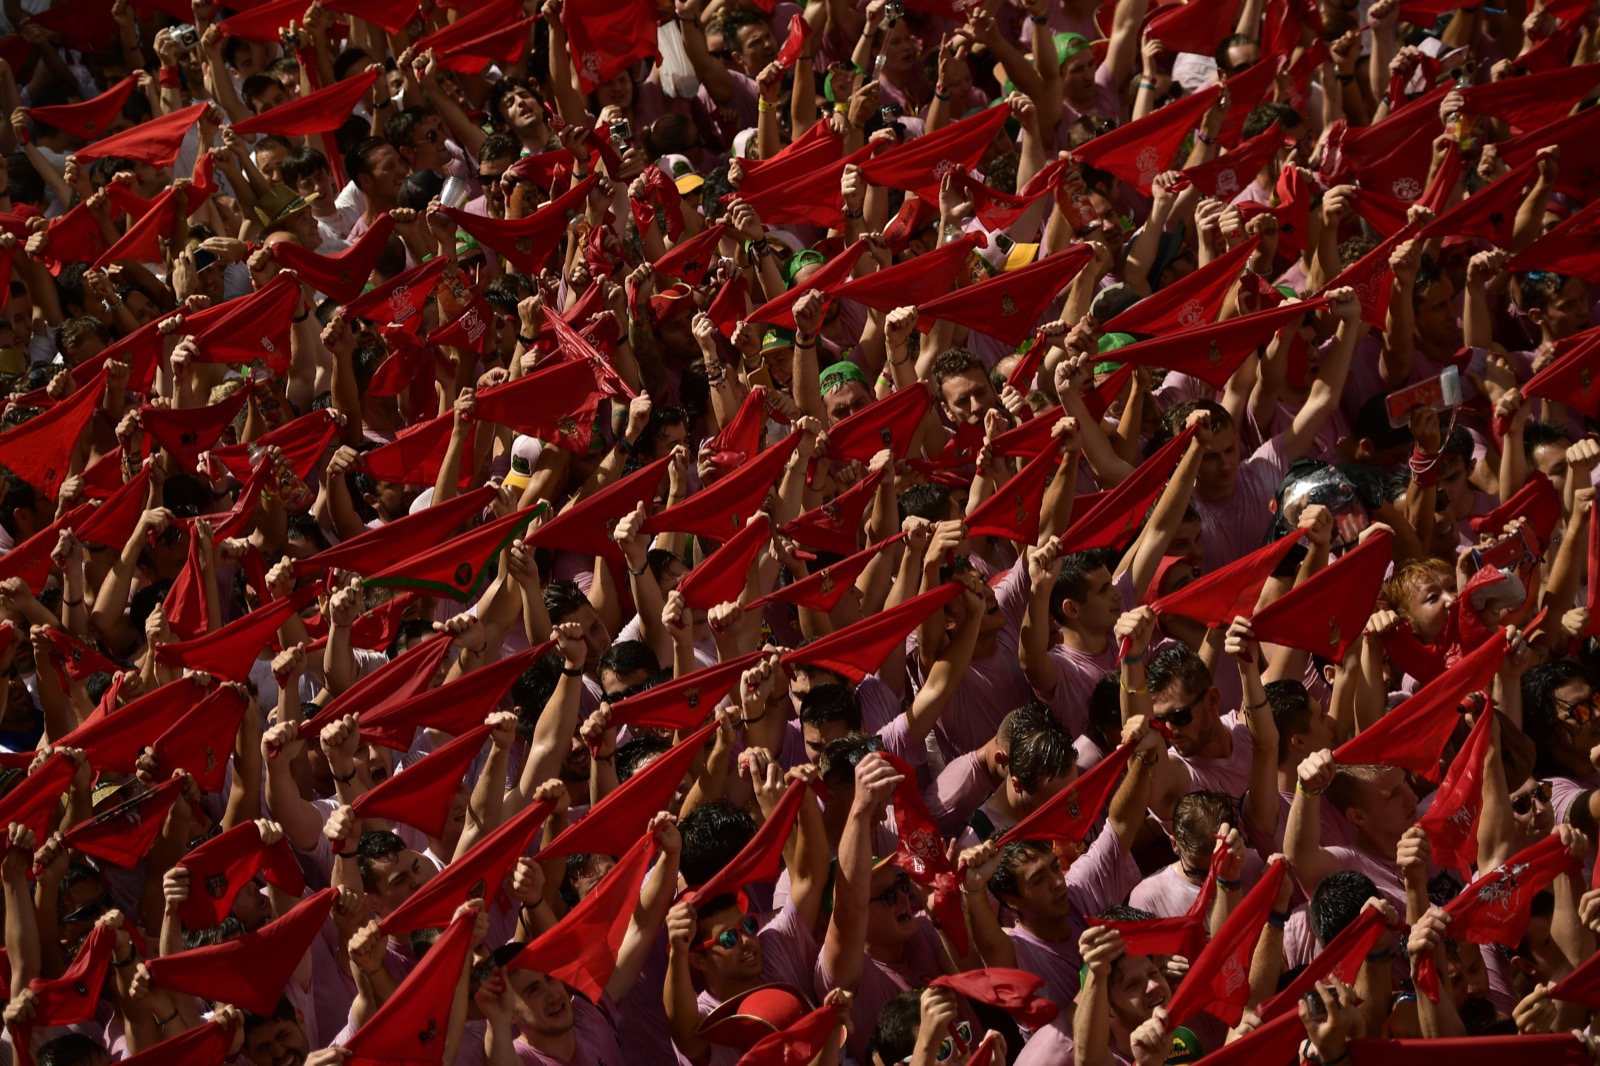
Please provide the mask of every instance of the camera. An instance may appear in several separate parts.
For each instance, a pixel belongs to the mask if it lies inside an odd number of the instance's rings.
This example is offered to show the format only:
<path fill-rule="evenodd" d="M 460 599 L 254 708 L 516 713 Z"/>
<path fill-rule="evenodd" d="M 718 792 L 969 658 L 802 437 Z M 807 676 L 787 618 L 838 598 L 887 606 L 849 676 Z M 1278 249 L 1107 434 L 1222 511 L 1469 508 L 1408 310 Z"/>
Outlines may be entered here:
<path fill-rule="evenodd" d="M 614 145 L 621 149 L 627 147 L 631 144 L 632 136 L 631 123 L 626 119 L 611 122 L 609 125 L 610 137 Z"/>
<path fill-rule="evenodd" d="M 193 49 L 199 44 L 200 36 L 199 32 L 193 24 L 183 24 L 173 28 L 170 32 L 171 39 L 178 45 L 180 50 L 188 51 Z"/>

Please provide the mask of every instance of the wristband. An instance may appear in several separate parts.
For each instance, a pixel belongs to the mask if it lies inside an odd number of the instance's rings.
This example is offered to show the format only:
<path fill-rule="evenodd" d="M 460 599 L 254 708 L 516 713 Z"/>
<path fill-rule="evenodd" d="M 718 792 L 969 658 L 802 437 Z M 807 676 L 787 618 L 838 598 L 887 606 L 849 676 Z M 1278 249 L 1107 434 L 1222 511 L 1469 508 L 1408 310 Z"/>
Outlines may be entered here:
<path fill-rule="evenodd" d="M 1302 782 L 1296 781 L 1296 791 L 1309 797 L 1320 797 L 1325 790 L 1312 791 L 1305 788 Z"/>
<path fill-rule="evenodd" d="M 181 88 L 181 77 L 179 69 L 175 66 L 170 67 L 162 66 L 158 74 L 158 86 L 165 88 Z"/>
<path fill-rule="evenodd" d="M 842 102 L 835 102 L 834 107 L 834 112 L 840 114 L 846 114 L 848 110 L 846 103 Z"/>
<path fill-rule="evenodd" d="M 561 670 L 562 677 L 580 677 L 583 673 L 583 667 L 571 668 L 564 665 Z"/>
<path fill-rule="evenodd" d="M 771 113 L 774 109 L 773 105 L 764 97 L 758 97 L 758 113 Z"/>
<path fill-rule="evenodd" d="M 1421 488 L 1435 487 L 1439 481 L 1438 466 L 1440 456 L 1429 454 L 1415 448 L 1409 462 L 1409 467 L 1412 480 Z"/>
<path fill-rule="evenodd" d="M 341 784 L 349 784 L 356 778 L 356 770 L 352 769 L 352 771 L 346 776 L 333 775 L 335 781 Z"/>
<path fill-rule="evenodd" d="M 1127 655 L 1123 657 L 1121 661 L 1126 664 L 1134 664 L 1143 663 L 1146 657 L 1146 653 L 1141 653 L 1137 655 Z"/>
<path fill-rule="evenodd" d="M 528 337 L 519 333 L 517 336 L 517 341 L 525 347 L 532 348 L 536 342 L 536 338 Z"/>
<path fill-rule="evenodd" d="M 1354 74 L 1349 74 L 1339 73 L 1335 75 L 1339 84 L 1351 84 L 1354 80 Z"/>
<path fill-rule="evenodd" d="M 1366 958 L 1371 961 L 1383 961 L 1392 957 L 1392 948 L 1385 948 L 1379 951 L 1369 952 Z"/>
<path fill-rule="evenodd" d="M 942 90 L 942 87 L 936 85 L 934 92 L 934 96 L 939 100 L 947 102 L 950 100 L 950 96 Z"/>
<path fill-rule="evenodd" d="M 1215 143 L 1214 139 L 1208 136 L 1202 131 L 1197 129 L 1195 132 L 1195 136 L 1198 141 L 1203 144 L 1210 145 Z"/>
<path fill-rule="evenodd" d="M 1281 931 L 1284 930 L 1288 916 L 1275 912 L 1269 914 L 1267 921 L 1269 925 Z"/>
<path fill-rule="evenodd" d="M 1219 877 L 1216 881 L 1217 886 L 1227 891 L 1236 891 L 1240 889 L 1241 885 L 1241 880 L 1237 879 L 1233 880 L 1226 880 Z"/>
<path fill-rule="evenodd" d="M 1044 24 L 1048 22 L 1048 16 L 1037 16 L 1029 15 L 1029 21 L 1034 24 L 1039 25 Z"/>
<path fill-rule="evenodd" d="M 630 576 L 637 577 L 642 576 L 648 568 L 648 563 L 645 565 L 637 569 L 635 569 L 630 566 L 626 567 L 627 571 Z"/>
<path fill-rule="evenodd" d="M 862 220 L 864 216 L 864 212 L 859 210 L 855 211 L 846 210 L 843 217 L 847 220 L 856 221 Z"/>
<path fill-rule="evenodd" d="M 1139 85 L 1140 89 L 1154 91 L 1157 87 L 1157 82 L 1152 79 L 1141 78 Z"/>

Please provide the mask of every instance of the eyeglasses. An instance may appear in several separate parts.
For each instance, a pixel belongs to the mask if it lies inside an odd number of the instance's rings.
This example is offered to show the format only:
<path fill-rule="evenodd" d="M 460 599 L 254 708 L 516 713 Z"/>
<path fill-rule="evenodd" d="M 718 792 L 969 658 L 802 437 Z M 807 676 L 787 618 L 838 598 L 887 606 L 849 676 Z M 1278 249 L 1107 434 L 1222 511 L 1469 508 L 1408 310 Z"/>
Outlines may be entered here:
<path fill-rule="evenodd" d="M 746 915 L 738 925 L 730 928 L 694 946 L 691 950 L 697 953 L 707 950 L 713 946 L 720 946 L 726 949 L 731 949 L 737 946 L 742 936 L 755 937 L 760 929 L 755 915 Z"/>
<path fill-rule="evenodd" d="M 1154 721 L 1168 727 L 1181 728 L 1190 725 L 1193 721 L 1193 713 L 1194 703 L 1176 708 L 1163 714 L 1152 714 Z"/>
<path fill-rule="evenodd" d="M 1579 726 L 1587 725 L 1595 715 L 1595 696 L 1592 692 L 1588 697 L 1580 701 L 1567 701 L 1552 697 L 1558 708 L 1571 717 L 1573 723 Z"/>
<path fill-rule="evenodd" d="M 904 893 L 909 899 L 911 892 L 911 882 L 909 876 L 903 872 L 899 872 L 891 886 L 871 899 L 875 902 L 880 902 L 887 907 L 894 907 L 900 895 Z"/>
<path fill-rule="evenodd" d="M 64 922 L 86 922 L 96 920 L 113 907 L 113 899 L 109 893 L 104 893 L 100 896 L 89 901 L 71 912 L 62 916 L 60 920 Z"/>
<path fill-rule="evenodd" d="M 962 1021 L 951 1025 L 950 1034 L 945 1037 L 936 1053 L 936 1061 L 941 1062 L 949 1061 L 959 1051 L 964 1054 L 972 1048 L 974 1031 L 970 1022 Z M 898 1061 L 897 1066 L 907 1066 L 912 1060 L 909 1056 Z"/>
<path fill-rule="evenodd" d="M 1525 815 L 1531 812 L 1537 804 L 1548 805 L 1552 802 L 1553 790 L 1553 785 L 1551 781 L 1537 781 L 1534 788 L 1530 793 L 1512 797 L 1511 804 L 1513 812 L 1518 815 Z"/>

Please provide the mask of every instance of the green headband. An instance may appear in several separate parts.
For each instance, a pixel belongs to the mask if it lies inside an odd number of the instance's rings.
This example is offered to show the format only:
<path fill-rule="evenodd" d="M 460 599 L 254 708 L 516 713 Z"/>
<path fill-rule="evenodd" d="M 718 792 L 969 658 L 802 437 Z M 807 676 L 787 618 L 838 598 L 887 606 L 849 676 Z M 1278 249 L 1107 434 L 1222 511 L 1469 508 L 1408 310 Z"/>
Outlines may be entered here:
<path fill-rule="evenodd" d="M 819 379 L 820 390 L 823 395 L 827 395 L 851 381 L 859 382 L 864 387 L 868 386 L 868 381 L 862 369 L 851 361 L 839 361 L 822 370 Z"/>
<path fill-rule="evenodd" d="M 804 249 L 791 256 L 782 266 L 780 273 L 786 285 L 791 288 L 794 286 L 796 277 L 801 269 L 808 265 L 826 263 L 826 256 L 819 251 L 812 249 Z"/>

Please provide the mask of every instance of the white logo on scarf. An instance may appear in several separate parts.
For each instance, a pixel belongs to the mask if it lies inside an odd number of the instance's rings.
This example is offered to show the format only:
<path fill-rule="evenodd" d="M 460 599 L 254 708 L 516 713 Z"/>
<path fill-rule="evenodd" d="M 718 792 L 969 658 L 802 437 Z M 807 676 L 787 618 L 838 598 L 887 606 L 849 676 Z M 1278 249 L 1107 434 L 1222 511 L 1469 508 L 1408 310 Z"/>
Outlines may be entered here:
<path fill-rule="evenodd" d="M 1239 188 L 1238 178 L 1235 170 L 1231 168 L 1225 168 L 1217 174 L 1217 191 L 1218 197 L 1230 197 L 1238 192 Z"/>
<path fill-rule="evenodd" d="M 1204 307 L 1198 299 L 1191 299 L 1180 307 L 1178 314 L 1180 324 L 1190 326 L 1198 324 L 1202 321 L 1204 314 Z"/>
<path fill-rule="evenodd" d="M 1145 146 L 1138 154 L 1135 161 L 1140 177 L 1140 184 L 1147 184 L 1156 174 L 1161 162 L 1158 150 L 1153 146 Z"/>
<path fill-rule="evenodd" d="M 396 324 L 404 321 L 416 312 L 409 301 L 409 288 L 405 285 L 400 285 L 388 296 L 387 305 L 391 313 L 391 322 Z"/>
<path fill-rule="evenodd" d="M 1395 181 L 1392 185 L 1392 190 L 1395 196 L 1408 202 L 1416 200 L 1422 194 L 1422 185 L 1413 177 L 1403 177 Z"/>

